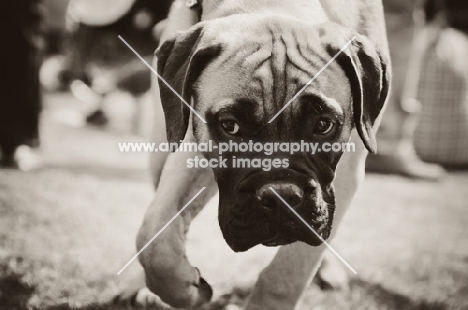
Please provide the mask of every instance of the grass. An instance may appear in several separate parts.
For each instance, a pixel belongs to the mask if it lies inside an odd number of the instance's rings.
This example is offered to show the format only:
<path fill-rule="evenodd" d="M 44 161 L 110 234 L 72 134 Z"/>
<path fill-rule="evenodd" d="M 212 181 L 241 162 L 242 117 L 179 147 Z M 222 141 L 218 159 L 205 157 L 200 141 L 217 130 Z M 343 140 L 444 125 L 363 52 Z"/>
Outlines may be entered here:
<path fill-rule="evenodd" d="M 57 120 L 56 116 L 65 111 L 80 111 L 83 107 L 66 95 L 49 96 L 43 125 L 45 168 L 31 173 L 5 170 L 0 170 L 0 310 L 36 309 L 55 310 L 123 309 L 109 303 L 126 277 L 125 271 L 119 278 L 116 273 L 134 254 L 136 233 L 146 207 L 152 198 L 152 188 L 147 170 L 147 159 L 145 154 L 119 154 L 116 147 L 118 141 L 143 141 L 144 138 L 128 135 L 127 117 L 130 107 L 128 103 L 117 101 L 110 107 L 115 121 L 107 131 L 74 127 Z M 306 310 L 333 309 L 366 309 L 429 310 L 468 309 L 468 233 L 468 172 L 450 173 L 442 183 L 417 182 L 397 177 L 369 175 L 342 227 L 334 247 L 359 273 L 352 278 L 349 292 L 323 292 L 313 284 L 306 292 L 301 309 Z M 274 253 L 274 249 L 258 247 L 245 254 L 234 254 L 224 245 L 216 220 L 216 204 L 211 202 L 192 226 L 188 245 L 189 257 L 214 287 L 217 295 L 228 294 L 233 302 L 242 303 L 262 267 L 266 265 Z"/>

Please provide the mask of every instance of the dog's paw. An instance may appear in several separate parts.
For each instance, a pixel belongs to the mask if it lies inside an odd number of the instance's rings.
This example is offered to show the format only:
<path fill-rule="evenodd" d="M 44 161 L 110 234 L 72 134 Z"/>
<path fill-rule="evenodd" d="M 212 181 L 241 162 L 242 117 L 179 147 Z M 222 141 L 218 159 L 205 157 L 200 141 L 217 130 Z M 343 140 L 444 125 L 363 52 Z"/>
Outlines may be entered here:
<path fill-rule="evenodd" d="M 134 299 L 134 304 L 138 307 L 149 308 L 161 310 L 171 310 L 172 308 L 166 304 L 156 295 L 152 293 L 147 287 L 140 289 L 137 293 Z"/>
<path fill-rule="evenodd" d="M 119 295 L 114 298 L 114 303 L 118 305 L 124 305 L 132 309 L 142 309 L 165 310 L 172 310 L 172 308 L 166 304 L 156 295 L 151 292 L 148 288 L 144 287 L 136 291 L 132 290 L 122 291 Z"/>
<path fill-rule="evenodd" d="M 243 309 L 243 305 L 245 305 L 247 299 L 250 294 L 250 289 L 235 288 L 231 293 L 219 296 L 217 299 L 210 303 L 203 306 L 200 310 L 239 310 Z"/>
<path fill-rule="evenodd" d="M 213 304 L 206 305 L 198 310 L 242 310 L 242 307 L 238 305 L 234 304 L 229 304 L 221 305 L 218 303 L 211 303 Z"/>

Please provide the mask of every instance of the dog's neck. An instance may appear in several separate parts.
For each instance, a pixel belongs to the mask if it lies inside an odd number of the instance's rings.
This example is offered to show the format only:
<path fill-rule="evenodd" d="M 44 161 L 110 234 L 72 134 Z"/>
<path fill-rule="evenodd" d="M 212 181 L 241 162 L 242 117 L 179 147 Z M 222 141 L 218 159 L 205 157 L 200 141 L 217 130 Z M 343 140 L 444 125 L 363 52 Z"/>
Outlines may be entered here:
<path fill-rule="evenodd" d="M 208 20 L 227 16 L 235 14 L 261 14 L 265 13 L 270 14 L 280 14 L 285 15 L 312 23 L 322 23 L 328 21 L 327 15 L 319 0 L 238 0 L 234 1 L 224 0 L 203 0 L 203 13 L 202 20 Z M 293 3 L 295 5 L 284 5 L 285 1 Z"/>

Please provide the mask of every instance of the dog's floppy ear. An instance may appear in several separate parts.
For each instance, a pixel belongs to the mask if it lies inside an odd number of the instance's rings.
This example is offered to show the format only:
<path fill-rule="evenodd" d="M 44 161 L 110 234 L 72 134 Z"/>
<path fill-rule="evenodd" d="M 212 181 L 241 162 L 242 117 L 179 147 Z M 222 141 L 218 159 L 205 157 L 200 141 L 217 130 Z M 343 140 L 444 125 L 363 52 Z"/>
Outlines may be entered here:
<path fill-rule="evenodd" d="M 167 137 L 169 142 L 179 143 L 184 138 L 188 128 L 190 113 L 190 109 L 186 104 L 191 104 L 192 92 L 192 86 L 210 60 L 215 57 L 220 53 L 220 45 L 206 40 L 205 41 L 204 34 L 206 23 L 199 23 L 187 31 L 165 41 L 160 48 L 156 51 L 157 61 L 157 70 L 159 74 L 171 87 L 171 90 L 160 78 L 158 80 L 160 91 L 161 100 L 165 116 Z M 175 94 L 174 91 L 178 93 L 185 101 L 185 103 Z"/>
<path fill-rule="evenodd" d="M 390 78 L 390 66 L 389 61 L 367 37 L 357 34 L 355 31 L 338 26 L 342 29 L 332 35 L 336 38 L 338 36 L 342 36 L 341 40 L 334 40 L 327 46 L 329 54 L 335 56 L 344 46 L 347 40 L 353 39 L 350 45 L 342 53 L 336 60 L 344 70 L 351 84 L 353 106 L 354 122 L 357 130 L 367 149 L 372 153 L 377 152 L 377 143 L 373 126 L 377 118 L 380 114 L 385 103 L 389 92 Z M 338 46 L 337 41 L 343 44 Z"/>

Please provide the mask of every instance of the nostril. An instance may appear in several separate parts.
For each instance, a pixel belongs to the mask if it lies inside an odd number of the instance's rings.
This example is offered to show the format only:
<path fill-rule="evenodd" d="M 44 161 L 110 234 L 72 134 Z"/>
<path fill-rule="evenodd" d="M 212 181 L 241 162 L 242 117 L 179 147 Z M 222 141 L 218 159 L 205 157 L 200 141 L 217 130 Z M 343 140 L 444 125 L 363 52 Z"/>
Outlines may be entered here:
<path fill-rule="evenodd" d="M 275 200 L 279 199 L 276 196 L 268 194 L 266 194 L 259 197 L 259 199 L 260 203 L 264 206 L 269 207 L 275 207 L 277 203 Z"/>
<path fill-rule="evenodd" d="M 256 193 L 257 198 L 262 205 L 272 208 L 277 206 L 283 204 L 283 203 L 270 188 L 271 188 L 286 201 L 289 205 L 293 207 L 298 205 L 302 202 L 303 198 L 303 190 L 296 185 L 291 183 L 273 183 L 271 184 L 267 184 L 258 189 Z"/>

